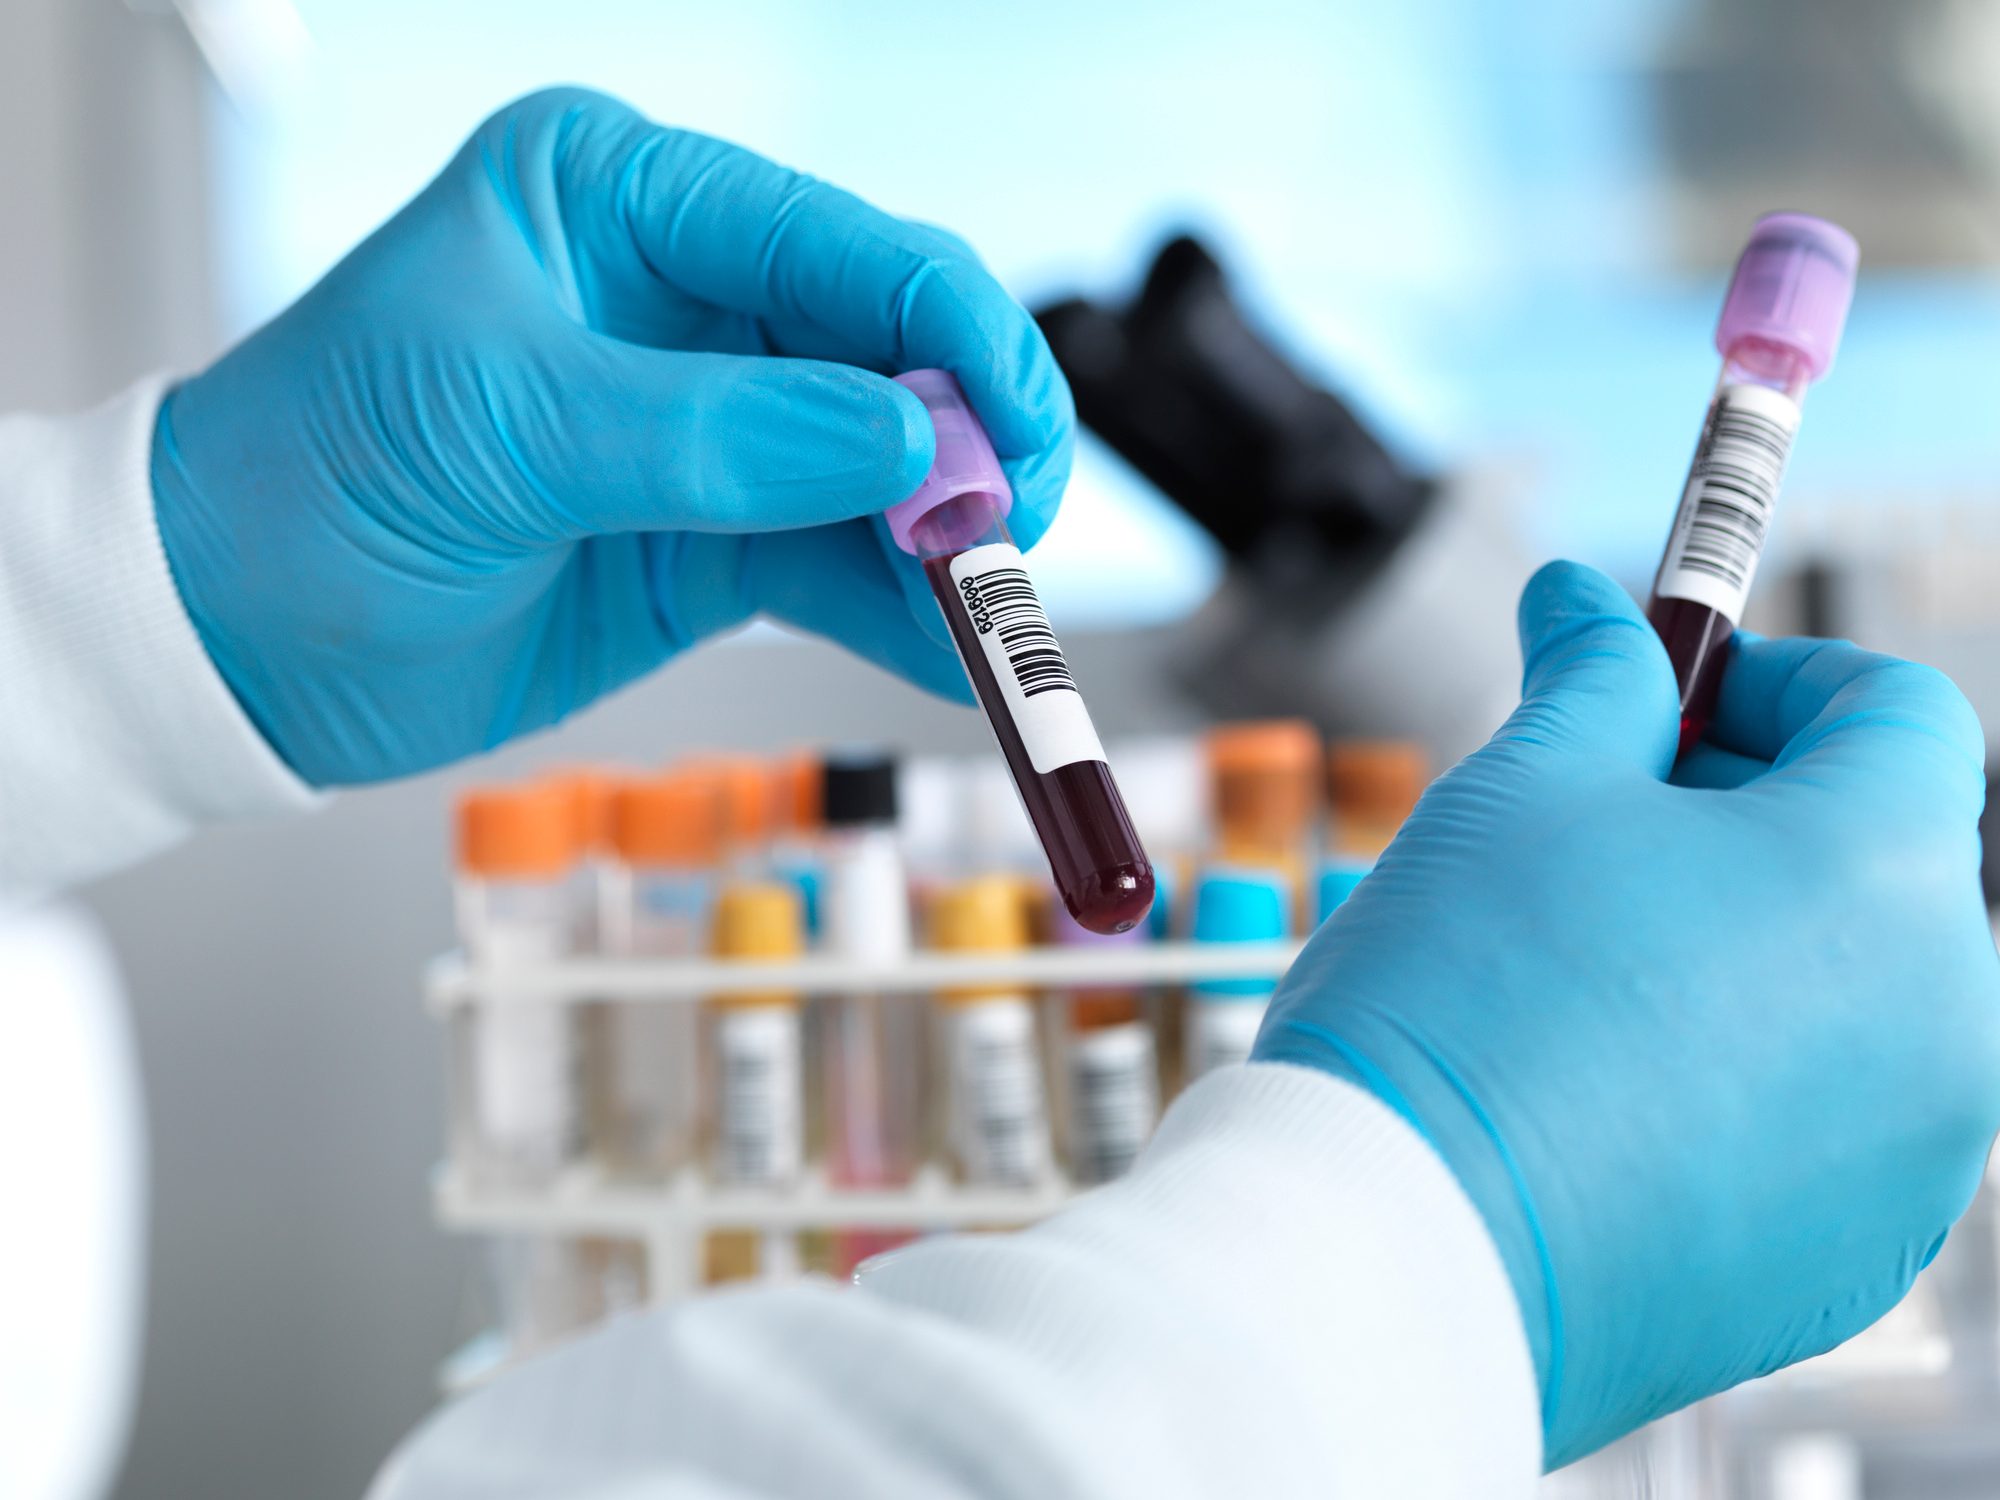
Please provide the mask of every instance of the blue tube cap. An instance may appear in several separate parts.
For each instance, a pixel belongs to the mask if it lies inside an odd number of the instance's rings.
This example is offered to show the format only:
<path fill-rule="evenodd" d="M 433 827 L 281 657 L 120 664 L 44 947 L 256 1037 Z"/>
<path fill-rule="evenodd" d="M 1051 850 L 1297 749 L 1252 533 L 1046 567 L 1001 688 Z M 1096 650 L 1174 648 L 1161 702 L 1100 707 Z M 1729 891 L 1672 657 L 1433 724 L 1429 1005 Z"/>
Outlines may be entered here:
<path fill-rule="evenodd" d="M 1323 922 L 1350 897 L 1372 867 L 1370 863 L 1328 862 L 1322 866 L 1318 876 L 1316 894 L 1316 922 Z"/>
<path fill-rule="evenodd" d="M 1288 935 L 1288 891 L 1284 879 L 1275 872 L 1238 868 L 1205 871 L 1196 883 L 1193 907 L 1192 937 L 1195 942 L 1234 943 L 1276 941 Z M 1276 987 L 1272 979 L 1205 980 L 1190 987 L 1194 993 L 1209 998 L 1267 998 Z"/>

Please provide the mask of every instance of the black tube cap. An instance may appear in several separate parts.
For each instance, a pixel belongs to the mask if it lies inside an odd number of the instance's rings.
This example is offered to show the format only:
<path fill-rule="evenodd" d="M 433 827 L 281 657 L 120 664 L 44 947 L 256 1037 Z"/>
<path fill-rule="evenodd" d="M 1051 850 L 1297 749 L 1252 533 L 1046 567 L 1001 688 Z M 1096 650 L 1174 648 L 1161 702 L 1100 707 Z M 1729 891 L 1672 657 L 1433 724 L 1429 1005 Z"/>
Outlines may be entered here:
<path fill-rule="evenodd" d="M 895 757 L 877 753 L 839 753 L 828 756 L 823 767 L 822 798 L 822 820 L 829 827 L 892 823 L 898 818 L 897 769 Z"/>

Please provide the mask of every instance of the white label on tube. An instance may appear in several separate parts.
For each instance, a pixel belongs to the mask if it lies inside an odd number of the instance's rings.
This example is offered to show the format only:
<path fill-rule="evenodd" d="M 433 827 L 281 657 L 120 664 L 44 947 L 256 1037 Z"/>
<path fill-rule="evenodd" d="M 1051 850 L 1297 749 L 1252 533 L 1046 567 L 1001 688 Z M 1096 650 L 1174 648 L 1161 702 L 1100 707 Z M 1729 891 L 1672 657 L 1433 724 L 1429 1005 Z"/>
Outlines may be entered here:
<path fill-rule="evenodd" d="M 553 1170 L 574 1153 L 582 1135 L 576 1072 L 578 1063 L 571 1010 L 558 1004 L 513 1001 L 481 1008 L 474 1012 L 477 1098 L 485 1143 L 511 1167 Z"/>
<path fill-rule="evenodd" d="M 1194 1001 L 1189 1008 L 1188 1074 L 1194 1078 L 1220 1067 L 1230 1066 L 1247 1062 L 1267 1007 L 1267 1000 L 1252 997 L 1236 999 L 1206 999 Z"/>
<path fill-rule="evenodd" d="M 1010 544 L 994 543 L 972 548 L 952 558 L 950 573 L 1035 770 L 1044 774 L 1073 763 L 1105 760 L 1104 752 L 1041 604 L 1022 565 L 1022 553 Z"/>
<path fill-rule="evenodd" d="M 952 1030 L 954 1115 L 953 1133 L 965 1178 L 976 1183 L 1027 1185 L 1046 1177 L 1052 1156 L 1033 1009 L 1025 998 L 1004 997 L 958 1004 Z"/>
<path fill-rule="evenodd" d="M 1739 622 L 1768 533 L 1778 491 L 1800 417 L 1800 407 L 1781 392 L 1754 385 L 1724 385 L 1711 405 L 1654 591 L 1655 595 L 1689 600 L 1716 609 L 1734 624 Z"/>
<path fill-rule="evenodd" d="M 1070 1058 L 1073 1137 L 1071 1170 L 1079 1181 L 1092 1184 L 1113 1180 L 1128 1170 L 1155 1126 L 1159 1108 L 1156 1055 L 1151 1028 L 1141 1020 L 1077 1032 L 1072 1036 Z"/>
<path fill-rule="evenodd" d="M 795 1008 L 779 1006 L 724 1008 L 717 1017 L 718 1114 L 717 1129 L 718 1175 L 733 1183 L 773 1185 L 787 1182 L 799 1175 L 803 1153 L 803 1120 L 800 1016 Z"/>

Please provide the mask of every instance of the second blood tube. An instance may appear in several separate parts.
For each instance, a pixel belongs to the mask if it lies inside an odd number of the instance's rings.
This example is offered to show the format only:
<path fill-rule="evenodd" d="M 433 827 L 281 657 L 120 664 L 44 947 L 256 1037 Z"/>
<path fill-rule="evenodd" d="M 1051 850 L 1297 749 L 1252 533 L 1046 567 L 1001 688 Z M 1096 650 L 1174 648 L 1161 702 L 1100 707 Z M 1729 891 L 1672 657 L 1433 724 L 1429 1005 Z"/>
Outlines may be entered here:
<path fill-rule="evenodd" d="M 1674 667 L 1681 700 L 1680 748 L 1683 753 L 1699 739 L 1713 715 L 1732 633 L 1741 619 L 1764 546 L 1807 388 L 1826 373 L 1837 349 L 1853 293 L 1859 251 L 1852 237 L 1836 225 L 1806 215 L 1776 214 L 1759 219 L 1735 269 L 1714 339 L 1723 363 L 1647 611 Z"/>

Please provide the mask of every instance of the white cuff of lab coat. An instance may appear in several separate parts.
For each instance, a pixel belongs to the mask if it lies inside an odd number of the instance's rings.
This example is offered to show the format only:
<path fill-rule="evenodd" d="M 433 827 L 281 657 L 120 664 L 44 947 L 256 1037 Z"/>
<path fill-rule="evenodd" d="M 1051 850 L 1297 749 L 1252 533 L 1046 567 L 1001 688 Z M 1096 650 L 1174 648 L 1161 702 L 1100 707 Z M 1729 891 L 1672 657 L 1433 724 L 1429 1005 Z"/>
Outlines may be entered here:
<path fill-rule="evenodd" d="M 1511 1284 L 1483 1222 L 1450 1171 L 1413 1129 L 1373 1097 L 1335 1078 L 1288 1065 L 1253 1065 L 1222 1070 L 1193 1085 L 1176 1104 L 1133 1173 L 1035 1229 L 1005 1240 L 966 1238 L 895 1255 L 863 1281 L 878 1293 L 995 1330 L 1090 1396 L 1089 1421 L 1153 1439 L 1181 1467 L 1179 1493 L 1493 1500 L 1532 1494 L 1540 1472 L 1540 1408 L 1533 1367 Z M 1121 1268 L 1089 1318 L 1078 1319 L 1075 1301 L 1045 1294 L 1077 1260 Z"/>
<path fill-rule="evenodd" d="M 370 1500 L 615 1500 L 666 1493 L 704 1500 L 879 1500 L 912 1497 L 1340 1500 L 1530 1500 L 1539 1470 L 1539 1416 L 1531 1364 L 1506 1273 L 1473 1207 L 1420 1137 L 1370 1097 L 1330 1077 L 1277 1065 L 1233 1068 L 1197 1084 L 1173 1110 L 1136 1171 L 1027 1232 L 932 1239 L 872 1262 L 855 1293 L 809 1282 L 710 1297 L 621 1320 L 499 1378 L 418 1431 L 379 1477 Z"/>
<path fill-rule="evenodd" d="M 149 474 L 153 423 L 167 382 L 153 377 L 94 410 L 68 417 L 17 415 L 0 418 L 0 899 L 33 897 L 136 860 L 171 843 L 204 821 L 307 807 L 316 799 L 263 741 L 216 670 L 184 610 L 158 537 Z"/>

